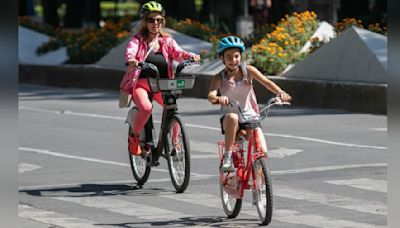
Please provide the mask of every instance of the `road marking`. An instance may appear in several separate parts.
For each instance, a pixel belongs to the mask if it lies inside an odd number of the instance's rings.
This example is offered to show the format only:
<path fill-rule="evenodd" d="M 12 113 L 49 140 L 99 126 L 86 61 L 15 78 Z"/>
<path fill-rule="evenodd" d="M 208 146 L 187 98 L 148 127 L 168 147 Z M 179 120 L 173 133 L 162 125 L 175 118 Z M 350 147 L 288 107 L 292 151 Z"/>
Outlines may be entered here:
<path fill-rule="evenodd" d="M 33 171 L 37 169 L 41 168 L 41 166 L 39 166 L 32 164 L 24 163 L 20 163 L 18 166 L 18 172 L 21 173 Z"/>
<path fill-rule="evenodd" d="M 387 132 L 387 128 L 369 128 L 368 130 L 374 131 Z"/>
<path fill-rule="evenodd" d="M 78 218 L 46 210 L 35 208 L 24 204 L 20 204 L 18 210 L 19 208 L 19 217 L 32 220 L 51 225 L 54 225 L 62 227 L 75 228 L 83 228 L 81 227 L 90 228 L 94 228 L 99 226 L 94 226 L 95 222 L 85 219 Z"/>
<path fill-rule="evenodd" d="M 333 180 L 323 181 L 330 184 L 339 185 L 351 186 L 352 187 L 361 189 L 366 190 L 375 191 L 385 193 L 387 193 L 387 181 L 385 180 L 378 180 L 367 178 L 361 178 L 357 179 L 337 180 Z"/>
<path fill-rule="evenodd" d="M 304 150 L 298 149 L 293 149 L 281 147 L 280 148 L 274 149 L 269 150 L 268 155 L 269 157 L 274 158 L 284 158 L 288 156 L 294 155 L 303 151 Z"/>
<path fill-rule="evenodd" d="M 313 172 L 328 171 L 346 169 L 355 168 L 378 167 L 387 167 L 387 163 L 371 163 L 369 164 L 359 164 L 351 165 L 333 166 L 329 166 L 309 168 L 301 169 L 289 170 L 271 171 L 271 175 L 275 176 L 276 175 L 298 174 L 303 173 Z M 101 184 L 105 185 L 112 184 L 130 184 L 134 180 L 121 180 L 119 181 L 105 181 L 85 183 L 73 183 L 54 185 L 48 185 L 26 186 L 20 186 L 18 191 L 42 190 L 53 188 L 62 188 L 77 187 L 86 184 Z M 191 176 L 190 181 L 197 180 L 209 179 L 219 177 L 218 174 L 207 175 L 209 174 L 199 174 L 194 176 Z M 171 178 L 161 178 L 159 179 L 151 179 L 147 181 L 151 183 L 154 182 L 169 182 Z"/>
<path fill-rule="evenodd" d="M 67 183 L 63 184 L 47 185 L 37 185 L 23 186 L 19 186 L 19 190 L 20 192 L 25 191 L 44 191 L 48 189 L 53 189 L 74 188 L 78 188 L 81 186 L 90 184 L 105 185 L 119 185 L 123 184 L 130 185 L 134 184 L 135 180 L 133 179 L 129 179 L 129 180 L 107 181 L 88 182 L 80 183 Z M 199 176 L 191 176 L 190 181 L 202 180 L 217 177 L 217 175 L 203 175 Z M 150 179 L 146 182 L 149 183 L 156 183 L 167 182 L 171 182 L 170 176 L 166 178 Z"/>
<path fill-rule="evenodd" d="M 312 172 L 327 171 L 339 170 L 344 169 L 358 168 L 377 167 L 387 167 L 387 163 L 368 163 L 366 164 L 356 164 L 344 165 L 332 166 L 328 166 L 316 167 L 299 169 L 287 170 L 283 170 L 271 171 L 271 174 L 276 175 L 296 174 Z"/>
<path fill-rule="evenodd" d="M 356 144 L 344 143 L 326 140 L 319 139 L 307 137 L 302 137 L 289 135 L 281 134 L 267 133 L 266 136 L 272 136 L 286 138 L 290 138 L 302 140 L 307 141 L 317 142 L 327 144 L 350 147 L 361 148 L 377 149 L 382 150 L 387 150 L 387 147 L 377 146 L 373 146 Z"/>
<path fill-rule="evenodd" d="M 298 211 L 281 209 L 274 209 L 273 215 L 272 219 L 278 221 L 293 224 L 299 224 L 309 226 L 325 228 L 325 227 L 346 228 L 350 227 L 355 228 L 368 228 L 385 227 L 383 226 L 378 226 L 370 224 L 356 222 L 334 218 L 330 218 L 318 215 L 302 214 Z M 159 197 L 170 199 L 192 204 L 213 208 L 219 208 L 222 210 L 221 198 L 214 195 L 199 193 L 191 193 L 185 192 L 185 194 L 175 195 L 177 194 L 172 195 L 160 194 Z M 240 214 L 244 214 L 253 218 L 257 216 L 256 207 L 249 203 L 250 202 L 243 201 L 242 208 Z M 275 192 L 280 190 L 274 190 Z"/>
<path fill-rule="evenodd" d="M 52 197 L 55 199 L 71 203 L 75 203 L 89 207 L 94 208 L 101 209 L 129 216 L 132 216 L 148 220 L 164 221 L 171 220 L 178 220 L 181 218 L 189 217 L 193 217 L 195 215 L 190 215 L 175 211 L 167 210 L 156 207 L 151 206 L 144 204 L 135 203 L 123 200 L 101 196 L 97 196 L 95 197 Z"/>
<path fill-rule="evenodd" d="M 321 143 L 333 145 L 350 147 L 361 148 L 377 149 L 382 150 L 387 150 L 387 147 L 379 146 L 373 146 L 356 144 L 337 142 L 333 141 L 314 138 L 289 135 L 284 134 L 266 133 L 265 136 L 288 138 L 301 140 Z M 126 117 L 119 117 L 103 115 L 87 113 L 83 113 L 73 112 L 68 110 L 64 111 L 63 110 L 59 111 L 43 109 L 34 108 L 23 106 L 19 106 L 19 109 L 23 110 L 43 112 L 55 114 L 71 115 L 88 117 L 99 118 L 112 119 L 117 120 L 121 120 L 125 121 Z M 187 123 L 186 122 L 185 126 L 190 127 L 218 131 L 222 130 L 219 128 L 200 125 Z M 154 120 L 154 123 L 160 123 L 160 121 Z"/>
<path fill-rule="evenodd" d="M 286 222 L 298 224 L 302 224 L 308 226 L 326 228 L 326 227 L 345 228 L 350 228 L 348 227 L 357 228 L 383 228 L 387 226 L 380 226 L 372 224 L 354 222 L 352 221 L 326 217 L 318 215 L 302 214 L 299 211 L 280 209 L 282 210 L 275 210 L 273 216 L 273 220 L 278 220 L 282 222 Z"/>
<path fill-rule="evenodd" d="M 103 160 L 94 158 L 80 156 L 70 155 L 58 152 L 53 152 L 48 150 L 31 148 L 23 147 L 19 147 L 19 150 L 28 152 L 32 152 L 47 155 L 67 158 L 79 160 L 104 164 L 120 166 L 125 167 L 130 167 L 130 164 L 112 161 Z M 165 169 L 155 168 L 150 168 L 154 171 L 163 172 L 169 172 L 169 171 Z M 201 174 L 191 172 L 191 176 L 203 176 L 205 175 Z"/>
<path fill-rule="evenodd" d="M 303 151 L 304 150 L 298 149 L 293 149 L 281 147 L 280 148 L 274 149 L 269 150 L 268 155 L 271 158 L 284 158 L 288 156 L 294 155 Z M 208 159 L 212 158 L 215 159 L 219 157 L 218 152 L 216 144 L 213 149 L 214 149 L 214 152 L 211 154 L 191 154 L 191 159 Z M 211 150 L 205 150 L 201 151 L 191 148 L 192 151 L 200 152 L 204 152 L 209 153 L 207 152 Z M 192 145 L 192 139 L 191 142 L 191 147 Z"/>
<path fill-rule="evenodd" d="M 218 152 L 218 147 L 217 142 L 213 143 L 199 141 L 191 139 L 190 140 L 190 147 L 191 151 L 195 151 L 205 153 L 217 154 Z"/>
<path fill-rule="evenodd" d="M 300 200 L 310 201 L 312 202 L 330 206 L 335 207 L 347 209 L 368 213 L 382 215 L 387 215 L 387 205 L 380 202 L 368 201 L 361 199 L 357 199 L 339 195 L 326 193 L 320 193 L 298 188 L 293 188 L 281 185 L 274 185 L 274 195 L 285 198 Z"/>
<path fill-rule="evenodd" d="M 331 166 L 317 167 L 300 169 L 286 170 L 271 171 L 271 175 L 279 175 L 296 174 L 312 172 L 327 171 L 354 168 L 377 167 L 387 167 L 387 163 L 371 163 L 369 164 L 355 164 L 351 165 Z M 19 147 L 19 150 L 28 152 L 32 152 L 47 155 L 67 158 L 86 161 L 90 162 L 94 162 L 104 164 L 120 166 L 125 167 L 130 167 L 130 165 L 125 163 L 110 161 L 86 157 L 70 155 L 57 152 L 47 151 L 49 150 L 38 149 L 23 147 Z M 218 176 L 218 174 L 211 174 L 213 175 L 195 173 L 191 172 L 191 179 L 202 179 L 213 178 Z M 160 172 L 169 172 L 168 170 L 162 169 L 152 168 L 152 170 Z M 169 178 L 159 180 L 160 183 Z M 23 185 L 19 190 L 23 189 Z M 28 188 L 31 186 L 26 186 L 24 187 Z M 68 186 L 72 184 L 67 184 Z"/>

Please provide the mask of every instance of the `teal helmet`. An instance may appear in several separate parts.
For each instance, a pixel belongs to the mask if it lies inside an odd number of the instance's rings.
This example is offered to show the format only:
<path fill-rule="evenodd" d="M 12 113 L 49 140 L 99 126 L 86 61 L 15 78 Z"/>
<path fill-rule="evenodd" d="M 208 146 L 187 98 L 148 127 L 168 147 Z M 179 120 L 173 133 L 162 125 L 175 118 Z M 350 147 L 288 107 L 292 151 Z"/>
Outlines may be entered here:
<path fill-rule="evenodd" d="M 150 1 L 142 5 L 140 12 L 140 18 L 144 18 L 144 17 L 152 12 L 159 12 L 164 17 L 166 13 L 165 10 L 161 4 L 155 1 Z"/>
<path fill-rule="evenodd" d="M 239 37 L 233 36 L 228 36 L 221 39 L 218 46 L 217 51 L 218 54 L 222 54 L 224 50 L 228 49 L 229 48 L 238 48 L 243 52 L 245 51 L 245 47 L 244 43 Z"/>

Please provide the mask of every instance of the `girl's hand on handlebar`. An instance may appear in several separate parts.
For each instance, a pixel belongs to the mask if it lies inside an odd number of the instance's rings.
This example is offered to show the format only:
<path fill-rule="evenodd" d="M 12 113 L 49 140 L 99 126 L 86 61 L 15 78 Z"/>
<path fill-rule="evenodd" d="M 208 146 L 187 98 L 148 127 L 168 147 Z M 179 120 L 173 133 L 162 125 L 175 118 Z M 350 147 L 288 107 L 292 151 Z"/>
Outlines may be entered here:
<path fill-rule="evenodd" d="M 218 99 L 218 104 L 223 105 L 228 105 L 229 103 L 229 98 L 225 96 L 219 96 Z"/>
<path fill-rule="evenodd" d="M 283 91 L 279 93 L 278 96 L 281 100 L 283 102 L 288 102 L 292 100 L 292 97 L 284 91 Z"/>

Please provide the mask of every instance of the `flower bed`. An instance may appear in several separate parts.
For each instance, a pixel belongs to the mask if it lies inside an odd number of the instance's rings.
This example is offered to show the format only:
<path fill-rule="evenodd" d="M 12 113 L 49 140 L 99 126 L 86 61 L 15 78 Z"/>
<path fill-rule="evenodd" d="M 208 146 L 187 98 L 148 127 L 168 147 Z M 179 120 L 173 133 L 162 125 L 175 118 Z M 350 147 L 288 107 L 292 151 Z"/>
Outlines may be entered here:
<path fill-rule="evenodd" d="M 305 57 L 308 53 L 300 53 L 300 49 L 316 30 L 318 26 L 317 15 L 313 12 L 306 11 L 301 13 L 293 13 L 291 16 L 287 15 L 276 25 L 264 25 L 260 31 L 257 31 L 249 37 L 242 37 L 247 47 L 252 47 L 244 53 L 244 59 L 250 58 L 255 66 L 267 74 L 271 74 L 278 75 L 290 64 L 296 63 Z M 52 38 L 37 49 L 39 55 L 55 50 L 60 47 L 66 47 L 69 58 L 68 63 L 83 64 L 96 62 L 110 50 L 128 37 L 131 29 L 132 16 L 125 16 L 117 21 L 107 21 L 103 27 L 99 29 L 89 29 L 77 31 L 70 31 L 58 28 L 53 28 L 52 26 L 36 22 L 28 17 L 20 17 L 19 20 L 20 25 L 48 35 Z M 167 18 L 167 27 L 171 28 L 177 31 L 212 43 L 212 47 L 211 51 L 202 50 L 200 54 L 204 60 L 205 58 L 213 59 L 218 58 L 216 51 L 218 42 L 221 37 L 234 34 L 221 33 L 216 29 L 198 21 L 187 19 L 178 21 L 172 18 Z M 361 21 L 353 18 L 347 18 L 335 25 L 336 31 L 339 33 L 350 26 L 356 26 L 364 28 Z M 378 24 L 370 24 L 366 29 L 386 35 L 387 29 Z M 311 52 L 323 45 L 323 41 L 312 40 Z"/>
<path fill-rule="evenodd" d="M 371 31 L 374 32 L 382 34 L 386 36 L 387 36 L 387 27 L 385 26 L 383 26 L 379 23 L 369 24 L 365 27 L 362 22 L 361 20 L 358 20 L 354 18 L 344 18 L 343 20 L 337 23 L 336 22 L 335 29 L 337 33 L 339 33 L 345 30 L 349 27 L 354 26 L 366 29 Z"/>
<path fill-rule="evenodd" d="M 99 29 L 86 29 L 78 31 L 71 31 L 59 28 L 54 28 L 51 26 L 36 22 L 26 17 L 20 19 L 20 25 L 51 36 L 48 42 L 41 45 L 37 50 L 37 54 L 40 55 L 57 49 L 60 47 L 67 47 L 67 54 L 69 58 L 68 63 L 79 64 L 84 64 L 93 63 L 97 61 L 107 53 L 111 49 L 127 38 L 131 29 L 132 16 L 126 16 L 121 18 L 118 22 L 107 21 L 103 27 Z"/>
<path fill-rule="evenodd" d="M 258 43 L 252 46 L 251 50 L 252 58 L 254 62 L 253 64 L 261 70 L 268 74 L 278 75 L 280 73 L 290 64 L 295 63 L 303 59 L 306 54 L 304 53 L 299 53 L 302 47 L 315 31 L 317 29 L 318 25 L 317 15 L 313 12 L 306 11 L 302 13 L 293 13 L 291 16 L 287 15 L 278 23 L 274 31 L 268 34 Z"/>

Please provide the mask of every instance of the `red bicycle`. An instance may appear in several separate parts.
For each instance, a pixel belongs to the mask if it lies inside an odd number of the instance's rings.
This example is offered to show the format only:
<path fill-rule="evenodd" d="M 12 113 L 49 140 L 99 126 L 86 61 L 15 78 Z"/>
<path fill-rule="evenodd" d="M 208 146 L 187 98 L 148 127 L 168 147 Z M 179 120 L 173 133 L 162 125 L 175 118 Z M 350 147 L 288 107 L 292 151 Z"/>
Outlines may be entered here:
<path fill-rule="evenodd" d="M 271 179 L 268 164 L 267 165 L 268 157 L 261 149 L 259 138 L 259 132 L 255 128 L 257 121 L 264 119 L 268 114 L 270 107 L 277 105 L 290 105 L 290 102 L 282 102 L 277 96 L 270 99 L 264 107 L 260 111 L 260 118 L 248 121 L 252 123 L 252 133 L 246 140 L 243 133 L 239 134 L 233 148 L 232 155 L 235 171 L 229 172 L 223 172 L 221 169 L 225 143 L 219 140 L 218 144 L 220 161 L 220 191 L 223 208 L 228 218 L 235 218 L 240 212 L 244 195 L 244 190 L 252 188 L 253 205 L 256 205 L 260 221 L 263 225 L 267 225 L 271 222 L 273 209 L 273 196 Z M 238 109 L 240 115 L 244 118 L 243 114 L 238 103 L 234 101 L 230 101 L 230 105 Z M 248 145 L 247 152 L 244 148 L 244 143 L 247 139 Z M 252 181 L 249 180 L 251 176 Z"/>

